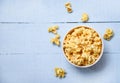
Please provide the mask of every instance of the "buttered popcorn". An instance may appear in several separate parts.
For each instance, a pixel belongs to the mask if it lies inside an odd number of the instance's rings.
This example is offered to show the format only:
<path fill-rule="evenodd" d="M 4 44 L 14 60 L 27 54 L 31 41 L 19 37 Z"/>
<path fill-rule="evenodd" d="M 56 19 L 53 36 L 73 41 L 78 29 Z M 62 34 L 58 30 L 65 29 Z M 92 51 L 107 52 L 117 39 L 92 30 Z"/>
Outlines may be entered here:
<path fill-rule="evenodd" d="M 112 29 L 108 28 L 107 30 L 106 28 L 106 31 L 104 35 L 104 39 L 106 40 L 110 40 L 112 38 L 113 34 L 114 34 Z"/>
<path fill-rule="evenodd" d="M 59 25 L 55 25 L 53 26 L 52 26 L 48 28 L 48 32 L 53 32 L 51 33 L 57 34 L 57 31 L 59 27 L 57 26 Z"/>
<path fill-rule="evenodd" d="M 72 9 L 71 4 L 72 3 L 68 2 L 64 4 L 66 5 L 65 6 L 67 10 L 67 12 L 72 13 Z"/>
<path fill-rule="evenodd" d="M 102 41 L 97 32 L 94 30 L 93 29 L 82 26 L 83 27 L 78 27 L 70 31 L 66 36 L 63 42 L 63 49 L 65 54 L 69 61 L 76 65 L 80 66 L 84 66 L 93 64 L 98 58 L 100 55 L 102 48 Z"/>
<path fill-rule="evenodd" d="M 60 46 L 60 36 L 57 32 L 57 31 L 59 28 L 59 26 L 57 25 L 53 25 L 55 26 L 52 26 L 48 28 L 48 32 L 51 32 L 56 35 L 55 36 L 54 38 L 51 38 L 51 43 L 56 44 L 54 45 Z"/>
<path fill-rule="evenodd" d="M 87 13 L 83 13 L 81 19 L 82 22 L 87 22 L 89 19 L 89 17 Z"/>
<path fill-rule="evenodd" d="M 56 46 L 60 46 L 60 35 L 58 33 L 57 36 L 56 34 L 54 38 L 51 38 L 51 41 L 52 43 L 58 45 Z"/>
<path fill-rule="evenodd" d="M 55 76 L 60 78 L 64 78 L 66 73 L 64 69 L 56 67 L 54 70 L 55 72 Z"/>

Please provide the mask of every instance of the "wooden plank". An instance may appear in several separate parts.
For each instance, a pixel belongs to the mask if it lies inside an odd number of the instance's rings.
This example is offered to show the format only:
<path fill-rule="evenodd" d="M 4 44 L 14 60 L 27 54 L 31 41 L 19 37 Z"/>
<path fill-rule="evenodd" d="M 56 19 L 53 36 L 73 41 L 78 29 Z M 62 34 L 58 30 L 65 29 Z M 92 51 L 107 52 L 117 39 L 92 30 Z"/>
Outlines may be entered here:
<path fill-rule="evenodd" d="M 43 53 L 45 54 L 34 55 L 36 54 L 31 55 L 33 54 L 14 55 L 10 56 L 0 56 L 0 63 L 1 68 L 0 70 L 1 74 L 1 83 L 5 83 L 3 82 L 10 83 L 30 83 L 41 82 L 39 83 L 54 82 L 62 83 L 71 82 L 78 82 L 91 83 L 95 82 L 100 83 L 111 83 L 109 82 L 115 83 L 119 81 L 119 73 L 118 73 L 120 68 L 119 63 L 119 58 L 120 60 L 119 54 L 104 54 L 100 61 L 95 65 L 92 67 L 85 69 L 80 69 L 75 67 L 71 65 L 66 61 L 64 57 L 61 53 L 59 54 L 55 54 L 49 55 L 51 54 L 47 54 Z M 54 75 L 54 68 L 57 67 L 61 67 L 65 69 L 67 73 L 66 78 L 62 79 L 56 78 Z"/>
<path fill-rule="evenodd" d="M 78 1 L 73 0 L 69 0 L 72 3 L 73 13 L 69 14 L 67 13 L 65 8 L 64 5 L 68 0 L 63 0 L 59 1 L 53 0 L 50 1 L 46 0 L 25 0 L 27 1 L 22 0 L 18 1 L 19 0 L 14 0 L 8 1 L 10 0 L 3 0 L 5 1 L 0 1 L 0 10 L 1 14 L 0 15 L 0 21 L 14 21 L 12 22 L 20 21 L 37 22 L 53 22 L 53 21 L 57 22 L 61 21 L 65 22 L 70 21 L 78 21 L 79 23 L 81 16 L 81 14 L 84 12 L 88 13 L 90 17 L 90 22 L 97 21 L 120 21 L 119 18 L 120 13 L 119 10 L 120 4 L 119 6 L 120 0 L 102 0 L 98 1 L 94 0 L 91 1 L 87 0 L 76 0 Z"/>
<path fill-rule="evenodd" d="M 0 53 L 32 53 L 46 53 L 46 51 L 50 52 L 51 53 L 61 53 L 61 46 L 60 48 L 50 43 L 50 39 L 54 37 L 55 36 L 51 33 L 47 33 L 49 32 L 47 30 L 49 26 L 55 25 L 59 25 L 59 29 L 58 32 L 61 36 L 61 42 L 62 42 L 65 35 L 68 31 L 69 30 L 74 27 L 80 25 L 84 25 L 92 27 L 98 31 L 101 35 L 102 37 L 104 33 L 106 28 L 112 28 L 115 34 L 113 38 L 109 41 L 104 40 L 105 49 L 104 50 L 105 53 L 119 53 L 120 47 L 117 45 L 119 45 L 120 37 L 120 33 L 119 35 L 120 30 L 119 28 L 120 24 L 118 23 L 110 23 L 106 24 L 102 23 L 91 24 L 93 23 L 83 24 L 76 23 L 70 24 L 72 23 L 68 23 L 66 24 L 1 24 L 0 27 L 0 41 L 1 39 L 0 48 Z"/>

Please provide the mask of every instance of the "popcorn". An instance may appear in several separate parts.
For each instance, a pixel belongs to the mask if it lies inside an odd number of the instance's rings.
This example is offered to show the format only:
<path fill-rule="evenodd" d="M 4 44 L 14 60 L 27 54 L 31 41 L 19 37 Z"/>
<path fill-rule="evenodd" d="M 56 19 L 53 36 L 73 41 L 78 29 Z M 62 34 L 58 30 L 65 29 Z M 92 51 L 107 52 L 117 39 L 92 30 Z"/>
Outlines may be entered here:
<path fill-rule="evenodd" d="M 58 25 L 53 25 L 55 26 L 52 26 L 48 28 L 48 32 L 51 32 L 56 35 L 55 36 L 54 38 L 51 38 L 51 42 L 56 45 L 59 46 L 60 46 L 60 35 L 57 33 L 58 27 L 59 29 Z"/>
<path fill-rule="evenodd" d="M 65 3 L 65 6 L 68 12 L 71 13 L 72 13 L 71 3 L 70 2 L 66 2 L 68 3 Z"/>
<path fill-rule="evenodd" d="M 51 41 L 52 43 L 58 45 L 56 46 L 60 46 L 60 35 L 57 34 L 54 38 L 51 38 Z"/>
<path fill-rule="evenodd" d="M 57 68 L 53 69 L 55 70 L 55 76 L 60 78 L 64 78 L 66 73 L 64 69 L 60 68 L 55 67 Z"/>
<path fill-rule="evenodd" d="M 89 17 L 87 13 L 83 13 L 81 19 L 82 22 L 87 22 L 89 19 Z"/>
<path fill-rule="evenodd" d="M 107 30 L 106 28 L 106 31 L 103 37 L 104 37 L 105 40 L 110 40 L 112 38 L 113 34 L 114 34 L 112 29 L 108 28 Z"/>
<path fill-rule="evenodd" d="M 48 28 L 48 32 L 53 32 L 51 33 L 57 34 L 57 29 L 60 28 L 56 25 L 52 26 Z"/>
<path fill-rule="evenodd" d="M 89 65 L 94 63 L 100 55 L 102 48 L 102 41 L 97 32 L 90 28 L 84 27 L 78 27 L 74 29 L 69 32 L 66 36 L 63 42 L 63 49 L 66 56 L 69 60 L 71 62 L 75 64 L 76 65 L 80 66 L 84 66 Z"/>

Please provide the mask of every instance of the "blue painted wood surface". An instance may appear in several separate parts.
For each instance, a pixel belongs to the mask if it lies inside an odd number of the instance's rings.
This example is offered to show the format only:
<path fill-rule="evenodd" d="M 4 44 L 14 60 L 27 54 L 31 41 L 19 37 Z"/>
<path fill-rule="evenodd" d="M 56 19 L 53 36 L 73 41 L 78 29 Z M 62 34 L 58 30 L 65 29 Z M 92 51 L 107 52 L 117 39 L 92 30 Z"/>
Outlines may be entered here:
<path fill-rule="evenodd" d="M 100 1 L 92 0 L 69 0 L 72 3 L 72 5 L 73 13 L 70 14 L 66 12 L 64 5 L 68 0 L 59 0 L 60 1 L 52 0 L 0 0 L 0 83 L 56 83 L 75 83 L 73 82 L 82 83 L 120 83 L 120 74 L 119 69 L 120 71 L 120 64 L 119 66 L 120 60 L 120 48 L 119 44 L 120 40 L 120 21 L 119 17 L 120 17 L 119 5 L 120 1 L 118 0 L 98 0 Z M 113 38 L 109 41 L 104 41 L 104 47 L 105 45 L 104 53 L 102 58 L 95 66 L 85 69 L 80 69 L 73 66 L 68 63 L 65 59 L 61 48 L 51 44 L 50 42 L 50 38 L 54 37 L 54 35 L 50 33 L 47 32 L 48 27 L 54 25 L 59 25 L 59 29 L 58 32 L 61 36 L 61 43 L 67 31 L 76 26 L 80 25 L 84 25 L 92 27 L 99 32 L 102 37 L 104 33 L 106 28 L 112 28 L 115 34 Z M 60 67 L 64 68 L 67 72 L 66 78 L 62 79 L 56 78 L 54 75 L 54 68 L 56 67 Z M 81 15 L 84 12 L 89 13 L 90 19 L 88 23 L 81 23 L 80 20 Z M 72 23 L 75 22 L 77 23 Z"/>

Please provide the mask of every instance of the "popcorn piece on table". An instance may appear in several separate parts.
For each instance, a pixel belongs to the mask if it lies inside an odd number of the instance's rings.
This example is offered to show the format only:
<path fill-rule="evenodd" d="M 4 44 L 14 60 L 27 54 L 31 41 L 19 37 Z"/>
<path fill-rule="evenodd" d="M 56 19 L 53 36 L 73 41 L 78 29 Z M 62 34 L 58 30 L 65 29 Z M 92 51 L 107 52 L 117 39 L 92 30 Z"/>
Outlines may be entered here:
<path fill-rule="evenodd" d="M 64 4 L 66 5 L 65 6 L 67 10 L 67 12 L 72 13 L 72 9 L 71 4 L 72 3 L 68 2 Z"/>
<path fill-rule="evenodd" d="M 66 73 L 64 69 L 60 68 L 57 68 L 57 66 L 54 70 L 55 72 L 55 76 L 60 78 L 64 78 Z"/>
<path fill-rule="evenodd" d="M 59 28 L 58 25 L 53 25 L 55 26 L 52 26 L 48 28 L 48 32 L 53 32 L 51 33 L 57 34 L 57 29 Z"/>
<path fill-rule="evenodd" d="M 87 22 L 89 19 L 89 17 L 87 13 L 83 13 L 81 19 L 82 22 Z"/>
<path fill-rule="evenodd" d="M 51 39 L 51 41 L 52 43 L 58 45 L 56 46 L 60 46 L 60 35 L 58 34 L 56 34 L 54 38 Z"/>
<path fill-rule="evenodd" d="M 105 40 L 110 40 L 112 38 L 113 34 L 114 34 L 112 29 L 108 28 L 109 29 L 106 29 L 104 36 L 103 36 Z"/>

